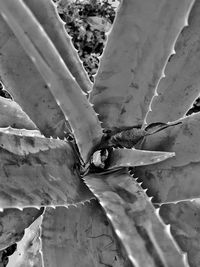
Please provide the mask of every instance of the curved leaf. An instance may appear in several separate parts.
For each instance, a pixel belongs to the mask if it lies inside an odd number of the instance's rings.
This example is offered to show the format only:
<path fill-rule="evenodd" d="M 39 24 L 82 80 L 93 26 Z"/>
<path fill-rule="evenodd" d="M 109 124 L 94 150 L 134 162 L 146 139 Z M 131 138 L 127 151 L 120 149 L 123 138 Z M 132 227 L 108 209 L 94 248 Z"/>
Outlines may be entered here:
<path fill-rule="evenodd" d="M 94 267 L 108 266 L 127 267 L 131 267 L 132 265 L 124 255 L 123 249 L 120 246 L 111 226 L 101 208 L 95 200 L 90 203 L 86 203 L 85 205 L 76 207 L 77 208 L 71 206 L 67 209 L 64 207 L 58 207 L 54 210 L 48 207 L 44 217 L 42 227 L 42 243 L 44 262 L 45 267 Z"/>
<path fill-rule="evenodd" d="M 200 253 L 199 249 L 200 237 L 200 230 L 199 226 L 200 218 L 200 204 L 199 199 L 195 201 L 186 201 L 180 202 L 176 204 L 170 204 L 162 205 L 160 210 L 160 214 L 166 224 L 171 224 L 171 232 L 173 236 L 183 251 L 185 251 L 187 254 L 189 265 L 192 267 L 200 267 Z"/>
<path fill-rule="evenodd" d="M 165 228 L 163 223 L 157 215 L 153 206 L 146 196 L 145 193 L 135 180 L 122 170 L 122 171 L 102 176 L 102 175 L 88 175 L 83 178 L 91 190 L 99 200 L 107 215 L 114 227 L 116 233 L 122 242 L 133 265 L 145 267 L 169 266 L 185 266 L 183 256 L 179 251 Z"/>
<path fill-rule="evenodd" d="M 164 130 L 151 136 L 147 136 L 142 149 L 157 151 L 172 151 L 176 153 L 175 157 L 163 162 L 158 163 L 152 166 L 145 166 L 136 168 L 135 176 L 140 178 L 143 183 L 144 188 L 148 188 L 149 195 L 154 197 L 152 201 L 159 202 L 166 202 L 175 201 L 200 197 L 200 181 L 199 177 L 200 169 L 200 145 L 199 141 L 200 137 L 200 115 L 198 112 L 197 114 L 187 117 L 181 120 L 182 123 Z"/>
<path fill-rule="evenodd" d="M 77 166 L 78 162 L 74 155 L 74 151 L 69 144 L 62 141 L 57 140 L 54 144 L 55 148 L 46 150 L 46 144 L 43 146 L 40 143 L 40 147 L 44 147 L 44 151 L 37 152 L 38 148 L 32 147 L 34 154 L 23 155 L 19 155 L 9 152 L 4 149 L 0 149 L 0 185 L 1 183 L 0 192 L 0 208 L 13 207 L 37 206 L 66 205 L 83 201 L 87 199 L 91 199 L 93 195 L 91 193 L 83 183 L 78 174 Z M 16 138 L 17 143 L 20 143 L 19 138 Z M 29 147 L 33 146 L 31 143 Z M 26 139 L 27 141 L 31 139 Z"/>
<path fill-rule="evenodd" d="M 108 166 L 107 169 L 111 169 L 119 167 L 128 167 L 141 166 L 158 163 L 159 162 L 175 156 L 175 153 L 171 152 L 170 153 L 166 152 L 151 151 L 147 151 L 134 149 L 114 149 L 110 154 L 108 162 Z"/>
<path fill-rule="evenodd" d="M 53 1 L 45 0 L 41 0 L 38 6 L 38 0 L 23 0 L 28 6 L 34 14 L 49 36 L 57 49 L 69 70 L 75 78 L 82 90 L 87 93 L 91 90 L 92 84 L 80 60 L 77 52 L 73 46 L 71 39 L 68 35 L 64 27 L 64 24 L 59 17 L 56 10 L 56 6 L 53 5 Z"/>
<path fill-rule="evenodd" d="M 175 40 L 184 25 L 189 10 L 193 1 L 191 0 L 175 0 L 171 1 L 165 0 L 123 0 L 121 2 L 113 28 L 110 34 L 102 57 L 100 62 L 100 66 L 95 81 L 94 88 L 90 96 L 91 101 L 94 105 L 96 112 L 100 114 L 100 119 L 103 123 L 103 127 L 107 128 L 128 126 L 141 125 L 145 117 L 158 82 L 160 78 L 167 59 L 172 52 Z"/>
<path fill-rule="evenodd" d="M 10 208 L 12 209 L 4 209 L 6 210 L 0 212 L 0 250 L 1 250 L 17 242 L 23 237 L 24 233 L 24 229 L 28 227 L 33 222 L 43 213 L 43 207 L 39 210 L 35 208 L 26 208 L 21 211 L 21 210 L 14 208 Z"/>
<path fill-rule="evenodd" d="M 65 146 L 65 142 L 61 140 L 51 139 L 46 138 L 39 133 L 39 131 L 35 130 L 29 130 L 21 129 L 23 130 L 14 129 L 10 127 L 6 128 L 0 128 L 0 147 L 14 154 L 22 156 L 25 156 L 29 154 L 37 153 L 41 151 L 45 151 L 51 149 L 57 148 Z"/>
<path fill-rule="evenodd" d="M 199 30 L 200 19 L 199 15 L 200 11 L 200 2 L 196 1 L 190 13 L 188 21 L 189 26 L 185 27 L 182 31 L 175 45 L 175 53 L 169 59 L 165 69 L 165 76 L 160 82 L 157 89 L 157 96 L 155 96 L 152 102 L 151 107 L 152 111 L 149 112 L 147 116 L 147 123 L 157 122 L 159 121 L 166 122 L 173 121 L 179 119 L 184 116 L 191 106 L 196 97 L 200 94 L 200 78 L 199 74 L 200 70 L 200 28 Z"/>
<path fill-rule="evenodd" d="M 88 161 L 94 146 L 98 144 L 102 136 L 102 132 L 100 124 L 96 115 L 90 104 L 66 66 L 55 47 L 39 23 L 24 3 L 20 0 L 16 2 L 10 0 L 6 1 L 0 1 L 1 13 L 3 17 L 17 37 L 19 41 L 47 83 L 49 89 L 55 98 L 58 104 L 69 121 L 72 128 L 83 159 L 86 163 Z"/>
<path fill-rule="evenodd" d="M 18 128 L 20 129 L 24 128 L 28 130 L 33 130 L 37 129 L 36 125 L 33 123 L 27 115 L 28 114 L 24 113 L 20 106 L 14 101 L 7 99 L 3 97 L 0 97 L 0 127 L 6 127 L 10 126 L 14 128 Z"/>
<path fill-rule="evenodd" d="M 155 133 L 161 131 L 166 128 L 171 127 L 179 123 L 180 122 L 176 122 L 169 124 L 159 122 L 157 123 L 153 123 L 144 128 L 138 127 L 130 127 L 132 126 L 120 128 L 122 129 L 115 128 L 111 130 L 105 130 L 104 128 L 104 135 L 102 139 L 101 146 L 100 144 L 99 149 L 101 148 L 112 147 L 117 148 L 115 147 L 122 148 L 139 148 L 141 143 L 142 143 L 145 136 L 154 134 Z"/>
<path fill-rule="evenodd" d="M 32 62 L 26 54 L 17 39 L 0 15 L 0 68 L 1 78 L 7 90 L 11 93 L 15 100 L 23 109 L 38 127 L 42 133 L 48 136 L 61 137 L 65 136 L 64 131 L 68 132 L 69 131 L 63 114 L 49 90 L 44 80 Z"/>
<path fill-rule="evenodd" d="M 7 266 L 7 267 L 11 267 L 15 266 L 16 267 L 44 267 L 43 263 L 42 254 L 40 253 L 42 245 L 41 246 L 40 231 L 40 227 L 42 219 L 42 217 L 40 217 L 30 225 L 30 227 L 25 230 L 25 233 L 21 241 L 17 243 L 17 248 L 13 255 L 9 257 L 9 262 Z"/>

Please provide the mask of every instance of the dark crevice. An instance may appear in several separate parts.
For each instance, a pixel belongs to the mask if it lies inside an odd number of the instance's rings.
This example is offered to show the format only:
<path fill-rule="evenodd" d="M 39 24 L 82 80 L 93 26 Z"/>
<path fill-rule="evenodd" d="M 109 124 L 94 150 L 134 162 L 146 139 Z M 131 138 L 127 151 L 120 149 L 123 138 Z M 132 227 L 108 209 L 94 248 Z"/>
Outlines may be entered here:
<path fill-rule="evenodd" d="M 0 262 L 0 266 L 5 267 L 6 267 L 9 261 L 9 256 L 10 256 L 15 252 L 17 248 L 17 244 L 16 243 L 8 247 L 2 251 L 0 253 L 0 258 L 1 256 Z"/>
<path fill-rule="evenodd" d="M 194 102 L 192 108 L 189 110 L 188 111 L 186 114 L 186 116 L 188 116 L 194 113 L 200 112 L 200 97 L 198 97 Z"/>

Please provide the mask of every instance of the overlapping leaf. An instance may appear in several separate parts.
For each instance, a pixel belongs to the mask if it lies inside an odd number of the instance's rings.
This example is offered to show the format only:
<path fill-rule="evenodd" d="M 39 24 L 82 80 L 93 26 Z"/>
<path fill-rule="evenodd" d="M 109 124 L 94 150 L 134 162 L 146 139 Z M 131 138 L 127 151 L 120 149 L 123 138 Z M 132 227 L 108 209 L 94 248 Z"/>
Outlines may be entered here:
<path fill-rule="evenodd" d="M 83 178 L 91 190 L 98 198 L 107 215 L 114 227 L 116 233 L 122 242 L 127 252 L 129 258 L 134 266 L 151 267 L 165 266 L 172 267 L 176 262 L 176 266 L 185 266 L 183 255 L 180 253 L 160 219 L 156 214 L 155 210 L 142 189 L 127 173 L 123 171 L 101 176 L 103 175 L 92 174 Z"/>
<path fill-rule="evenodd" d="M 46 82 L 48 88 L 55 98 L 58 104 L 68 120 L 72 128 L 83 159 L 83 160 L 87 162 L 94 146 L 100 141 L 102 135 L 100 123 L 94 111 L 81 90 L 75 79 L 71 74 L 65 64 L 55 47 L 40 24 L 32 14 L 25 4 L 21 0 L 13 3 L 13 1 L 6 1 L 0 0 L 1 13 L 3 18 L 15 34 L 24 49 L 34 63 Z"/>
<path fill-rule="evenodd" d="M 14 267 L 12 266 L 19 267 L 44 267 L 43 262 L 41 251 L 41 246 L 40 231 L 40 227 L 42 219 L 42 216 L 32 223 L 30 227 L 25 230 L 25 233 L 23 239 L 19 242 L 17 244 L 17 248 L 13 255 L 9 258 L 9 262 L 7 266 L 8 267 Z"/>
<path fill-rule="evenodd" d="M 18 103 L 34 122 L 41 131 L 41 132 L 47 136 L 54 136 L 64 137 L 64 131 L 69 131 L 65 124 L 65 120 L 64 116 L 50 92 L 45 82 L 36 68 L 24 51 L 17 39 L 0 15 L 0 37 L 1 35 L 0 44 L 0 74 L 6 88 L 12 95 L 17 103 Z"/>
<path fill-rule="evenodd" d="M 88 92 L 91 90 L 92 83 L 91 83 L 87 74 L 80 60 L 77 52 L 73 46 L 71 39 L 68 35 L 64 27 L 64 24 L 59 17 L 57 13 L 56 8 L 52 3 L 52 1 L 46 0 L 40 0 L 40 5 L 38 5 L 38 0 L 23 0 L 28 6 L 34 14 L 49 36 L 57 49 L 72 75 L 73 75 L 83 91 Z"/>
<path fill-rule="evenodd" d="M 94 267 L 107 266 L 128 267 L 132 266 L 129 260 L 124 256 L 124 252 L 119 243 L 117 238 L 114 233 L 110 224 L 105 215 L 95 200 L 90 203 L 87 203 L 83 206 L 74 207 L 70 206 L 67 210 L 65 207 L 58 207 L 54 210 L 48 207 L 44 217 L 42 227 L 42 243 L 44 262 L 45 266 L 52 267 L 58 266 L 61 267 Z"/>
<path fill-rule="evenodd" d="M 188 117 L 181 120 L 183 123 L 162 131 L 151 136 L 146 137 L 146 140 L 143 145 L 143 149 L 157 151 L 172 151 L 176 153 L 175 157 L 163 162 L 150 166 L 137 167 L 135 176 L 141 178 L 144 187 L 149 189 L 148 190 L 149 195 L 154 197 L 153 201 L 160 202 L 167 202 L 188 199 L 200 197 L 200 181 L 199 177 L 200 169 L 200 145 L 199 141 L 200 137 L 200 116 L 199 113 Z"/>
<path fill-rule="evenodd" d="M 1 171 L 0 176 L 0 182 L 1 186 L 0 191 L 0 208 L 12 207 L 37 206 L 60 205 L 65 205 L 82 201 L 86 199 L 90 199 L 92 195 L 80 179 L 78 173 L 77 164 L 79 163 L 75 157 L 74 152 L 70 145 L 60 140 L 54 140 L 37 137 L 22 137 L 16 136 L 9 139 L 13 139 L 19 146 L 19 148 L 7 147 L 0 149 L 0 167 Z M 21 153 L 16 154 L 19 150 L 20 147 Z M 50 146 L 48 150 L 47 149 L 50 143 Z M 29 151 L 33 152 L 28 154 Z"/>
<path fill-rule="evenodd" d="M 20 129 L 24 128 L 28 130 L 32 130 L 37 129 L 36 125 L 32 122 L 28 116 L 23 112 L 21 108 L 16 102 L 6 98 L 0 97 L 0 127 L 6 127 L 11 126 L 11 127 Z"/>
<path fill-rule="evenodd" d="M 170 204 L 162 205 L 160 210 L 160 214 L 166 224 L 171 224 L 171 230 L 172 234 L 179 245 L 183 251 L 187 252 L 188 260 L 191 267 L 200 267 L 200 254 L 199 250 L 200 238 L 200 230 L 199 226 L 200 218 L 200 203 L 198 199 L 194 201 L 183 201 L 176 204 Z"/>
<path fill-rule="evenodd" d="M 141 187 L 123 171 L 105 175 L 88 175 L 84 180 L 99 199 L 114 227 L 118 236 L 124 244 L 129 260 L 126 257 L 109 223 L 97 204 L 88 204 L 82 207 L 68 209 L 61 207 L 54 210 L 49 208 L 44 220 L 43 229 L 44 266 L 75 267 L 89 267 L 105 265 L 110 266 L 139 266 L 146 267 L 169 266 L 185 266 L 185 259 L 177 248 Z M 3 78 L 12 80 L 6 87 L 17 88 L 16 98 L 44 134 L 63 137 L 68 130 L 66 119 L 70 122 L 84 161 L 88 161 L 93 149 L 99 142 L 102 136 L 100 124 L 85 96 L 82 95 L 80 87 L 71 74 L 62 58 L 63 47 L 59 48 L 55 32 L 51 34 L 49 26 L 43 27 L 42 17 L 36 1 L 22 1 L 0 0 L 0 12 L 6 23 L 2 19 L 0 29 L 0 35 L 3 31 L 3 38 L 0 42 Z M 91 98 L 104 123 L 104 127 L 118 127 L 142 124 L 152 96 L 168 56 L 172 50 L 175 39 L 185 21 L 185 17 L 193 1 L 189 0 L 151 0 L 147 2 L 139 0 L 123 0 L 104 55 Z M 30 135 L 26 130 L 17 131 L 9 128 L 0 131 L 0 170 L 0 207 L 22 206 L 64 205 L 90 199 L 92 195 L 79 178 L 77 166 L 80 162 L 75 156 L 72 147 L 63 141 L 43 138 L 37 131 L 37 136 Z M 176 152 L 176 158 L 148 167 L 137 168 L 145 186 L 149 185 L 150 191 L 160 201 L 168 201 L 177 200 L 177 196 L 187 198 L 199 196 L 199 178 L 198 180 L 200 149 L 199 138 L 200 116 L 196 115 L 184 120 L 182 124 L 146 138 L 143 149 L 162 151 L 165 152 L 149 152 L 147 158 L 139 159 L 139 164 L 151 163 L 153 153 L 159 160 Z M 121 154 L 114 151 L 112 156 L 113 166 L 130 166 L 126 158 L 130 158 L 136 166 L 137 158 L 132 158 L 133 151 L 145 155 L 146 151 L 131 150 L 125 155 L 125 149 Z M 180 237 L 180 229 L 187 234 L 193 226 L 188 221 L 185 228 L 178 222 L 174 232 L 184 252 L 190 245 L 195 251 L 196 243 L 190 239 L 188 244 L 181 245 L 185 238 Z M 30 258 L 30 250 L 23 246 L 20 267 L 28 266 Z M 170 215 L 168 206 L 162 206 L 161 211 L 165 220 L 172 223 L 176 208 Z M 55 10 L 52 5 L 46 15 L 55 19 Z M 26 91 L 25 81 L 30 79 L 30 89 Z M 20 58 L 27 65 L 22 68 L 19 64 Z M 63 29 L 58 21 L 59 34 L 63 34 Z M 191 262 L 191 264 L 198 262 L 198 254 Z M 26 98 L 31 94 L 31 100 L 27 105 Z M 41 0 L 45 7 L 52 4 Z M 24 3 L 31 7 L 34 16 Z M 31 61 L 25 54 L 24 50 L 30 55 Z M 13 58 L 13 64 L 7 61 Z M 39 95 L 33 97 L 33 92 Z M 188 254 L 192 257 L 190 248 Z M 20 216 L 19 222 L 25 215 Z M 19 65 L 19 71 L 15 69 Z M 38 83 L 34 82 L 38 77 Z M 41 264 L 36 262 L 37 267 Z M 198 79 L 193 81 L 198 83 Z M 30 222 L 30 212 L 28 218 Z"/>
<path fill-rule="evenodd" d="M 167 159 L 175 156 L 175 153 L 171 152 L 166 152 L 148 151 L 133 149 L 113 149 L 115 150 L 111 151 L 110 156 L 108 162 L 108 169 L 113 169 L 119 167 L 130 167 L 153 164 Z"/>
<path fill-rule="evenodd" d="M 90 96 L 91 101 L 94 105 L 96 112 L 100 114 L 100 120 L 103 121 L 103 126 L 107 128 L 140 125 L 142 124 L 149 107 L 150 102 L 158 82 L 160 78 L 167 59 L 172 52 L 175 40 L 185 23 L 185 19 L 193 1 L 187 0 L 175 0 L 171 1 L 165 0 L 151 0 L 147 1 L 139 0 L 121 0 L 119 11 L 112 30 L 110 34 L 101 60 L 100 65 L 95 81 L 94 88 Z"/>
<path fill-rule="evenodd" d="M 46 138 L 39 133 L 39 131 L 35 130 L 16 129 L 9 127 L 5 128 L 0 128 L 0 147 L 14 154 L 24 156 L 31 154 L 37 153 L 41 151 L 47 151 L 47 150 L 61 147 L 65 146 L 65 142 L 60 140 Z"/>
<path fill-rule="evenodd" d="M 39 211 L 34 208 L 27 208 L 22 211 L 15 209 L 6 209 L 0 213 L 0 226 L 1 230 L 0 239 L 0 249 L 5 248 L 19 241 L 22 237 L 24 233 L 24 229 L 30 225 L 43 211 L 43 208 Z M 28 139 L 33 138 L 33 134 L 35 136 L 39 136 L 40 134 L 35 125 L 30 119 L 22 110 L 16 102 L 0 97 L 0 127 L 12 126 L 13 127 L 21 129 L 19 130 L 14 129 L 10 128 L 5 129 L 12 134 L 18 132 L 19 136 L 18 137 L 22 138 L 22 134 L 29 133 Z M 12 149 L 10 150 L 15 150 L 15 146 L 21 142 L 16 142 L 11 146 L 7 143 L 7 150 Z M 33 131 L 28 131 L 23 128 L 25 128 Z M 8 134 L 4 133 L 4 138 Z"/>
<path fill-rule="evenodd" d="M 23 237 L 24 233 L 24 229 L 26 228 L 35 220 L 42 214 L 43 210 L 42 208 L 39 210 L 35 208 L 27 208 L 23 209 L 23 211 L 20 210 L 15 208 L 10 208 L 12 209 L 4 209 L 6 210 L 0 212 L 0 250 L 2 250 L 11 245 L 17 242 Z"/>
<path fill-rule="evenodd" d="M 200 9 L 200 2 L 196 1 L 191 11 L 188 21 L 188 26 L 184 28 L 179 37 L 176 43 L 175 48 L 175 54 L 172 55 L 169 60 L 164 71 L 166 76 L 160 82 L 158 86 L 157 91 L 158 95 L 154 97 L 151 107 L 152 111 L 148 113 L 147 119 L 147 123 L 157 122 L 160 121 L 164 122 L 173 121 L 179 119 L 184 116 L 190 107 L 192 103 L 199 94 L 200 80 L 199 71 L 200 73 L 200 27 L 199 29 L 200 19 L 199 15 Z"/>

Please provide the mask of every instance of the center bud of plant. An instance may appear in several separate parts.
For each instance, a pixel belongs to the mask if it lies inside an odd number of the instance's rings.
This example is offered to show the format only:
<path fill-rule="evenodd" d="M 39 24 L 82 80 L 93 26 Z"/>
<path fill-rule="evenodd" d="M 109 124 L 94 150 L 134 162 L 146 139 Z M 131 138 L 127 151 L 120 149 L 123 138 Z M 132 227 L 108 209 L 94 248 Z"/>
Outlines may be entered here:
<path fill-rule="evenodd" d="M 91 158 L 91 164 L 95 166 L 97 168 L 104 169 L 106 165 L 106 160 L 108 159 L 109 153 L 107 149 L 101 149 L 103 150 L 99 150 L 95 151 Z"/>

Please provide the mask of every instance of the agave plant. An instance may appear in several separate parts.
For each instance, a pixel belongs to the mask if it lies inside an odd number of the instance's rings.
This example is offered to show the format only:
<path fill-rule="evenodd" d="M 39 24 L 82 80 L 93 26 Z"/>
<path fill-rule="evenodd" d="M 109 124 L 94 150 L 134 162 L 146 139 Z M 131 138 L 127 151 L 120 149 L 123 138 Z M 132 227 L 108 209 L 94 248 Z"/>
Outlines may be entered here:
<path fill-rule="evenodd" d="M 24 238 L 18 243 L 15 258 L 11 258 L 8 266 L 67 267 L 120 267 L 124 266 L 145 267 L 200 266 L 200 203 L 200 162 L 200 114 L 185 116 L 193 102 L 199 94 L 200 76 L 200 0 L 125 0 L 121 1 L 113 26 L 107 35 L 107 41 L 93 87 L 87 76 L 69 37 L 64 29 L 64 24 L 59 18 L 56 4 L 49 0 L 0 0 L 0 73 L 2 81 L 14 100 L 0 98 L 0 155 L 1 159 L 0 192 L 0 249 L 2 250 L 20 240 L 25 232 Z"/>

